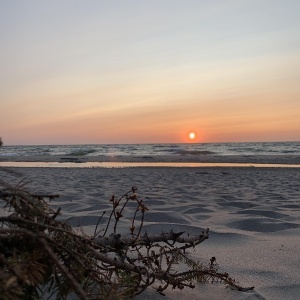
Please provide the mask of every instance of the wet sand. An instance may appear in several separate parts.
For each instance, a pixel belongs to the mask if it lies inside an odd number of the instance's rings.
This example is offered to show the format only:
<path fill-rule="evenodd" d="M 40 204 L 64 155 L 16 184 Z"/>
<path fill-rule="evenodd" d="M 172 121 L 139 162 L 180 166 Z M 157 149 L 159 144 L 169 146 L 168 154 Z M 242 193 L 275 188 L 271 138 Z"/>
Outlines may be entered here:
<path fill-rule="evenodd" d="M 33 156 L 0 156 L 0 162 L 52 162 L 75 162 L 79 163 L 92 162 L 142 162 L 146 163 L 167 162 L 184 162 L 207 163 L 246 163 L 269 164 L 296 164 L 300 165 L 300 155 L 227 155 L 199 154 L 195 155 L 189 154 L 191 155 L 175 155 L 153 156 L 89 156 L 85 155 L 81 156 L 62 155 L 62 156 L 57 155 Z"/>

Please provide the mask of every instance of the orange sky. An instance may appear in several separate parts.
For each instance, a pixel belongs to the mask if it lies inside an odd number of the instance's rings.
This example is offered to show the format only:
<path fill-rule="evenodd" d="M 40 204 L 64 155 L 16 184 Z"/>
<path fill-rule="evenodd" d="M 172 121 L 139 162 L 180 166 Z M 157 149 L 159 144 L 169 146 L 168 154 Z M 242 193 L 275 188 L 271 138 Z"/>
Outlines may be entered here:
<path fill-rule="evenodd" d="M 300 38 L 299 1 L 289 1 L 287 5 L 279 1 L 209 1 L 190 1 L 152 1 L 147 4 L 135 1 L 107 3 L 96 1 L 71 3 L 67 1 L 63 3 L 44 1 L 30 5 L 31 1 L 1 2 L 0 7 L 0 26 L 7 29 L 0 33 L 2 44 L 0 51 L 1 71 L 0 92 L 0 134 L 5 144 L 67 144 L 90 143 L 171 143 L 188 142 L 188 132 L 195 131 L 197 135 L 195 142 L 268 141 L 300 141 Z"/>

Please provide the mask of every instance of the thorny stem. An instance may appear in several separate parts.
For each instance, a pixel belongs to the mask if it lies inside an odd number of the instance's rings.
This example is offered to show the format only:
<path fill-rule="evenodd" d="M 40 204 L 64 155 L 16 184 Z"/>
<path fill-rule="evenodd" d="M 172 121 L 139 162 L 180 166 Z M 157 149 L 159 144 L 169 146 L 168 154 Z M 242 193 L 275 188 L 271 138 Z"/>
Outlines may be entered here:
<path fill-rule="evenodd" d="M 135 197 L 129 197 L 129 193 L 133 192 L 134 193 L 136 189 L 133 186 L 132 189 L 123 195 L 117 202 L 118 206 L 119 204 L 124 197 L 126 197 L 126 200 L 121 209 L 118 213 L 117 215 L 116 210 L 114 210 L 115 219 L 114 232 L 115 234 L 116 232 L 117 225 L 119 221 L 119 220 L 122 216 L 122 213 L 123 211 L 130 199 L 132 199 Z"/>
<path fill-rule="evenodd" d="M 94 238 L 98 235 L 97 228 L 98 230 L 98 226 L 102 218 L 106 213 L 106 211 L 103 211 L 102 215 L 100 216 L 97 223 L 94 231 L 94 236 L 93 234 Z"/>

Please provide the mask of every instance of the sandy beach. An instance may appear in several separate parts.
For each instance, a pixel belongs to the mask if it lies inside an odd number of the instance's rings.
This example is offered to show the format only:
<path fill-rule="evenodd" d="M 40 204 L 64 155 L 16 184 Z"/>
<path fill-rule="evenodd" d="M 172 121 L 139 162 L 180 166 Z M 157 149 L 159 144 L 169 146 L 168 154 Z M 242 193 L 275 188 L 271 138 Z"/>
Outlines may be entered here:
<path fill-rule="evenodd" d="M 53 300 L 60 296 L 69 300 L 91 300 L 96 293 L 106 300 L 116 299 L 119 294 L 135 296 L 134 300 L 300 300 L 300 58 L 300 0 L 282 1 L 170 1 L 5 1 L 0 3 L 1 29 L 0 140 L 0 300 L 14 300 L 26 296 Z M 192 278 L 199 281 L 193 289 L 186 286 Z M 211 282 L 214 277 L 229 283 Z"/>
<path fill-rule="evenodd" d="M 214 300 L 223 299 L 266 299 L 270 300 L 299 299 L 300 289 L 300 245 L 299 241 L 300 231 L 300 168 L 265 168 L 243 167 L 186 168 L 146 167 L 126 168 L 7 168 L 19 172 L 19 176 L 5 174 L 5 180 L 16 184 L 25 178 L 28 190 L 36 193 L 59 194 L 61 197 L 50 203 L 53 208 L 62 207 L 62 218 L 67 220 L 75 227 L 81 227 L 88 233 L 92 233 L 102 211 L 109 209 L 109 200 L 112 194 L 120 196 L 129 190 L 134 186 L 138 188 L 138 197 L 143 199 L 150 210 L 146 215 L 144 230 L 150 233 L 157 233 L 171 229 L 183 231 L 190 234 L 195 234 L 206 228 L 210 228 L 210 236 L 208 240 L 189 252 L 190 256 L 208 263 L 212 256 L 216 257 L 221 271 L 226 271 L 243 286 L 255 286 L 254 291 L 240 292 L 229 289 L 223 285 L 197 284 L 195 289 L 179 291 L 168 290 L 164 298 L 151 290 L 141 295 L 137 299 L 210 299 Z M 281 157 L 275 161 L 284 163 L 288 158 Z M 275 162 L 274 158 L 262 161 Z M 298 162 L 289 158 L 289 163 Z M 263 162 L 258 158 L 255 162 Z M 234 158 L 239 162 L 243 159 Z"/>

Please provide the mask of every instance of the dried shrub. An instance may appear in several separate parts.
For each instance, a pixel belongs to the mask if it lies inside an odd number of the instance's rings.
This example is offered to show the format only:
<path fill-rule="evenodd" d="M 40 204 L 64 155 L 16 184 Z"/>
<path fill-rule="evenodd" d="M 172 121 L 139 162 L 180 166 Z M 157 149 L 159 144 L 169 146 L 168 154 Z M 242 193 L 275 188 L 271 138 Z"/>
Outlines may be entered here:
<path fill-rule="evenodd" d="M 144 216 L 148 209 L 143 201 L 138 199 L 135 187 L 118 199 L 113 196 L 110 201 L 113 208 L 107 216 L 107 223 L 98 229 L 100 222 L 106 212 L 100 217 L 93 236 L 86 235 L 83 231 L 77 232 L 67 223 L 56 218 L 61 214 L 60 209 L 54 211 L 49 205 L 48 201 L 59 195 L 36 195 L 25 192 L 23 187 L 13 187 L 6 185 L 4 189 L 0 191 L 0 200 L 4 202 L 3 210 L 5 214 L 0 217 L 0 294 L 4 300 L 23 299 L 38 299 L 55 296 L 56 299 L 65 299 L 70 295 L 75 295 L 80 299 L 126 299 L 141 293 L 151 285 L 162 295 L 168 287 L 182 289 L 186 287 L 193 288 L 196 282 L 208 282 L 221 281 L 238 290 L 245 291 L 252 288 L 244 288 L 239 285 L 226 273 L 219 272 L 214 256 L 206 266 L 188 257 L 186 253 L 186 249 L 195 247 L 209 238 L 209 229 L 196 236 L 184 236 L 184 232 L 170 232 L 153 235 L 142 234 L 144 222 Z M 122 225 L 122 219 L 129 220 L 128 234 L 120 233 L 119 229 Z"/>

